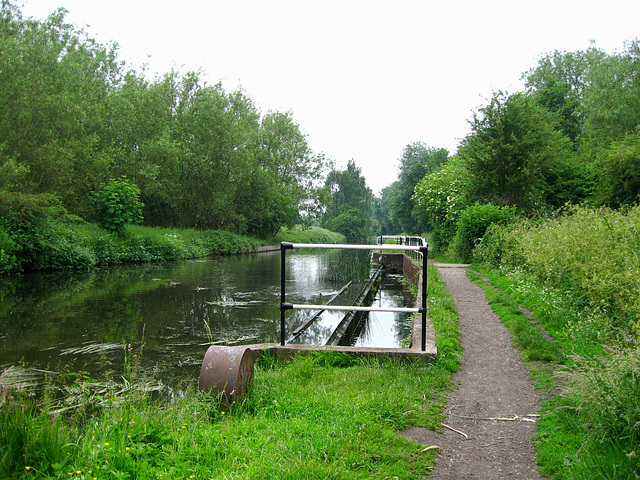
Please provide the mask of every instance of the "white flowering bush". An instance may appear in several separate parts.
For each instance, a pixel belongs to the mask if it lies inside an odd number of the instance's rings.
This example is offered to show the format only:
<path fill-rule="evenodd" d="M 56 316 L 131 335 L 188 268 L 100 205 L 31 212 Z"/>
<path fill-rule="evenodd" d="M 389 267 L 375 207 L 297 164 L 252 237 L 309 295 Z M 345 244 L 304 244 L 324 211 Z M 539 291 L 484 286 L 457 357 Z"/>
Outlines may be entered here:
<path fill-rule="evenodd" d="M 433 235 L 434 247 L 439 250 L 445 249 L 456 233 L 456 225 L 461 213 L 469 204 L 468 196 L 469 186 L 471 177 L 466 167 L 466 161 L 461 157 L 454 157 L 435 171 L 427 175 L 417 184 L 413 197 L 416 208 L 421 210 L 426 216 L 429 222 L 434 228 Z"/>

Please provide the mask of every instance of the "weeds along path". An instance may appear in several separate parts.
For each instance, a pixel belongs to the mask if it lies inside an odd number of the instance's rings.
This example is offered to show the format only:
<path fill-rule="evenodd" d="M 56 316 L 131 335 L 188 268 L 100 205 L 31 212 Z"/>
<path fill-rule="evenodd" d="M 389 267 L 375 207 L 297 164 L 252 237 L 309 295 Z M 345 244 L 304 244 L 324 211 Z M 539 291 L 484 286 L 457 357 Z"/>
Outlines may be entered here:
<path fill-rule="evenodd" d="M 437 444 L 440 448 L 432 478 L 439 480 L 482 479 L 508 479 L 531 480 L 544 478 L 537 471 L 531 437 L 535 433 L 537 414 L 539 407 L 538 397 L 529 379 L 529 375 L 512 343 L 509 332 L 493 312 L 485 299 L 485 292 L 467 278 L 465 266 L 442 264 L 436 264 L 449 292 L 455 300 L 460 322 L 460 340 L 464 348 L 461 366 L 454 378 L 455 386 L 449 396 L 442 433 L 414 427 L 402 433 L 407 438 L 428 446 Z"/>

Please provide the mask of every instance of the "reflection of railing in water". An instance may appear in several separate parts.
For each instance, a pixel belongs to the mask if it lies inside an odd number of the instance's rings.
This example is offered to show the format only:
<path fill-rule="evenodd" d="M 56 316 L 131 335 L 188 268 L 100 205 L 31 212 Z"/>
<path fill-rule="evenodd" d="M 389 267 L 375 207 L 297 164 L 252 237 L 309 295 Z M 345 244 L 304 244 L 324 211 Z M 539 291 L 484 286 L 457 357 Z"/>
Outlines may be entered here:
<path fill-rule="evenodd" d="M 390 244 L 376 245 L 330 244 L 304 244 L 285 242 L 281 242 L 281 336 L 281 345 L 285 346 L 285 314 L 287 310 L 296 309 L 331 310 L 373 312 L 393 312 L 422 313 L 421 351 L 426 351 L 426 324 L 427 302 L 427 267 L 428 245 L 422 240 L 416 245 L 394 245 Z M 416 252 L 422 256 L 422 291 L 420 308 L 389 307 L 385 308 L 381 307 L 347 306 L 295 304 L 286 303 L 285 278 L 286 250 L 297 249 L 300 248 L 320 248 L 366 250 L 388 250 Z M 420 238 L 422 237 L 404 237 L 408 238 Z"/>

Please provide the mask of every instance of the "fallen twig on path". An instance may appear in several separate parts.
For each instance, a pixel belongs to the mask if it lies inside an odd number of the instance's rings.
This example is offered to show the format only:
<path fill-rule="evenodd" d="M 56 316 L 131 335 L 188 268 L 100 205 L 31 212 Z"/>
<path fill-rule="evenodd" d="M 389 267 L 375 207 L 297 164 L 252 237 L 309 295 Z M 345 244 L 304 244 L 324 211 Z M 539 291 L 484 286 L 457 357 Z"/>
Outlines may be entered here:
<path fill-rule="evenodd" d="M 442 450 L 442 448 L 440 446 L 436 445 L 432 445 L 425 448 L 420 452 L 423 453 L 427 451 L 435 449 Z"/>
<path fill-rule="evenodd" d="M 465 439 L 467 439 L 469 438 L 467 434 L 452 427 L 443 423 L 441 425 L 446 428 L 465 437 Z"/>
<path fill-rule="evenodd" d="M 464 416 L 451 413 L 450 415 L 463 419 L 483 421 L 514 421 L 537 422 L 534 418 L 529 417 L 535 417 L 537 418 L 541 415 L 535 414 L 528 414 L 524 416 L 514 415 L 510 417 L 476 417 Z"/>

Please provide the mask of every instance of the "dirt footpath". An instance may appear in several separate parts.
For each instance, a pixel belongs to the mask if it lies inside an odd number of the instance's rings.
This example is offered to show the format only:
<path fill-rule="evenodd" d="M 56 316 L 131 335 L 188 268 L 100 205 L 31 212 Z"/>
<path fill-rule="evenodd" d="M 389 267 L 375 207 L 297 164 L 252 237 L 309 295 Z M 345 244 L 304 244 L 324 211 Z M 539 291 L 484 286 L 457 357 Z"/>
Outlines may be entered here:
<path fill-rule="evenodd" d="M 465 268 L 453 265 L 436 264 L 449 292 L 455 300 L 460 320 L 460 340 L 464 348 L 461 367 L 454 377 L 456 387 L 448 396 L 444 434 L 420 428 L 407 429 L 402 434 L 413 441 L 426 445 L 438 445 L 441 449 L 431 478 L 438 480 L 486 479 L 508 479 L 529 480 L 545 478 L 537 472 L 531 439 L 536 427 L 535 421 L 539 406 L 538 397 L 529 379 L 528 372 L 523 366 L 518 353 L 512 346 L 510 334 L 491 309 L 485 299 L 484 291 L 467 278 Z"/>

